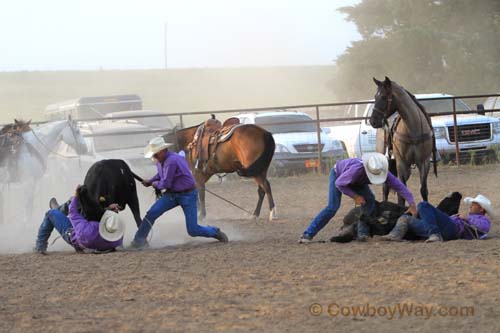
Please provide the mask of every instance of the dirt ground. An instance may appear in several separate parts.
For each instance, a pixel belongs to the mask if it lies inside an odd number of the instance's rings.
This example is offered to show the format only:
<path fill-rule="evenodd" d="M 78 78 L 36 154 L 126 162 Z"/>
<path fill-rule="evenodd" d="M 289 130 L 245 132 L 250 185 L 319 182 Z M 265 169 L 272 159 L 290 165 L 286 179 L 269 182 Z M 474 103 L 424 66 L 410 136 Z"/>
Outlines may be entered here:
<path fill-rule="evenodd" d="M 297 240 L 314 215 L 325 205 L 327 198 L 327 176 L 305 175 L 297 177 L 271 179 L 278 210 L 279 221 L 267 222 L 267 201 L 263 216 L 257 223 L 242 217 L 241 211 L 207 194 L 209 224 L 221 226 L 234 240 L 228 244 L 192 239 L 181 245 L 165 246 L 140 252 L 124 251 L 103 255 L 81 255 L 66 250 L 51 252 L 46 256 L 31 254 L 0 255 L 0 331 L 11 332 L 100 332 L 221 331 L 296 332 L 341 331 L 362 332 L 406 330 L 411 331 L 469 331 L 498 332 L 500 327 L 500 229 L 496 218 L 489 239 L 482 241 L 456 241 L 426 244 L 421 242 L 397 243 L 370 242 L 341 244 L 319 242 L 308 245 L 297 244 Z M 500 213 L 500 165 L 487 165 L 474 167 L 441 167 L 438 178 L 429 177 L 430 201 L 436 204 L 448 191 L 459 190 L 465 195 L 473 196 L 479 192 L 489 197 Z M 253 210 L 257 195 L 252 181 L 209 183 L 209 189 L 232 200 L 248 210 Z M 325 229 L 318 234 L 317 240 L 326 240 L 339 228 L 341 219 L 353 205 L 351 200 L 344 198 L 341 210 Z M 418 193 L 417 177 L 412 177 L 409 186 L 414 193 Z M 159 219 L 158 224 L 168 224 L 169 214 Z M 380 186 L 373 189 L 380 199 Z M 359 305 L 364 315 L 354 313 Z M 397 308 L 412 312 L 390 312 Z"/>

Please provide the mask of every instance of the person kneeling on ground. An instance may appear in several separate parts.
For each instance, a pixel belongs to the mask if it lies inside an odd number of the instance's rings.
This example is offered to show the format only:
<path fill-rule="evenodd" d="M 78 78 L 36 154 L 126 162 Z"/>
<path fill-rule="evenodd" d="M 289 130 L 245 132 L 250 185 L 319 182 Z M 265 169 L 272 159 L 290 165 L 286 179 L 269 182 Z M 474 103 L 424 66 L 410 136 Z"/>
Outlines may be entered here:
<path fill-rule="evenodd" d="M 310 243 L 315 235 L 334 217 L 340 206 L 342 193 L 352 198 L 357 206 L 361 206 L 364 215 L 370 216 L 374 210 L 375 204 L 375 197 L 373 193 L 369 188 L 369 184 L 382 184 L 386 183 L 390 188 L 394 190 L 409 203 L 408 212 L 415 216 L 417 212 L 413 196 L 409 189 L 396 177 L 388 171 L 388 162 L 386 157 L 379 153 L 367 153 L 363 155 L 363 159 L 353 158 L 342 160 L 337 162 L 335 167 L 331 169 L 329 181 L 329 189 L 328 204 L 312 221 L 299 240 L 299 243 Z M 369 236 L 369 226 L 362 220 L 358 219 L 357 238 L 358 241 L 366 241 Z"/>
<path fill-rule="evenodd" d="M 52 208 L 47 212 L 38 232 L 35 248 L 36 253 L 46 254 L 49 238 L 54 228 L 58 231 L 64 241 L 73 247 L 77 252 L 100 253 L 111 252 L 117 247 L 122 245 L 125 228 L 125 224 L 118 216 L 116 203 L 109 206 L 110 209 L 103 209 L 99 221 L 93 220 L 88 220 L 78 211 L 79 198 L 87 193 L 85 186 L 78 185 L 74 195 L 71 200 L 68 209 L 68 217 L 63 213 L 60 208 L 57 208 L 57 204 L 53 198 L 50 204 Z"/>
<path fill-rule="evenodd" d="M 490 200 L 479 193 L 475 198 L 467 197 L 463 201 L 470 206 L 468 215 L 457 214 L 449 216 L 439 209 L 426 202 L 419 203 L 418 210 L 420 218 L 404 215 L 399 218 L 393 230 L 387 235 L 382 237 L 382 239 L 392 241 L 401 241 L 408 231 L 420 238 L 426 239 L 426 242 L 446 241 L 460 239 L 484 239 L 491 228 L 491 222 L 489 216 L 493 216 L 493 209 Z"/>
<path fill-rule="evenodd" d="M 154 223 L 162 214 L 180 205 L 184 212 L 188 234 L 191 236 L 209 237 L 214 238 L 224 243 L 228 242 L 227 236 L 219 228 L 211 226 L 199 226 L 197 219 L 197 208 L 198 192 L 195 181 L 185 158 L 175 153 L 169 151 L 167 148 L 174 145 L 164 141 L 163 137 L 156 137 L 151 140 L 146 148 L 145 158 L 153 158 L 156 163 L 158 173 L 148 181 L 143 181 L 142 184 L 147 187 L 152 186 L 156 189 L 161 190 L 165 190 L 165 192 L 152 206 L 147 213 L 137 231 L 131 244 L 131 248 L 141 249 L 147 246 L 146 239 Z"/>

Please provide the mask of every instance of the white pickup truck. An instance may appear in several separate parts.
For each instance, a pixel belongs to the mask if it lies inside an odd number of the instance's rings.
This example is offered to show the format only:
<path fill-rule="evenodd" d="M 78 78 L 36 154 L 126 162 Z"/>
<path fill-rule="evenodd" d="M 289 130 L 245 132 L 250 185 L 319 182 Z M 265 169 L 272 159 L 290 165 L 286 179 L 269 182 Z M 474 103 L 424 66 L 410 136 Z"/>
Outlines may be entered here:
<path fill-rule="evenodd" d="M 337 160 L 345 158 L 347 154 L 341 141 L 336 139 L 331 138 L 327 135 L 329 130 L 321 129 L 320 138 L 321 143 L 318 148 L 318 135 L 316 126 L 312 121 L 314 120 L 307 114 L 302 112 L 282 110 L 284 111 L 254 112 L 243 113 L 237 115 L 241 123 L 246 124 L 255 124 L 260 126 L 272 133 L 276 146 L 275 151 L 271 165 L 278 175 L 285 170 L 297 170 L 317 167 L 318 149 L 320 146 L 324 163 L 333 163 Z"/>
<path fill-rule="evenodd" d="M 460 158 L 474 154 L 475 158 L 487 155 L 495 156 L 500 148 L 500 122 L 498 118 L 490 117 L 479 114 L 458 114 L 457 119 L 459 150 Z M 436 139 L 436 147 L 441 158 L 445 163 L 455 159 L 455 147 L 453 115 L 431 116 L 437 113 L 450 112 L 454 109 L 452 99 L 430 99 L 433 98 L 452 97 L 451 95 L 441 94 L 419 94 L 415 96 L 424 106 L 431 117 Z M 376 144 L 377 130 L 372 127 L 367 120 L 359 120 L 337 126 L 329 127 L 332 131 L 328 134 L 333 138 L 342 140 L 345 144 L 350 157 L 360 157 L 367 152 L 377 151 Z M 370 117 L 373 109 L 373 104 L 370 100 L 367 104 L 360 104 L 348 106 L 346 117 Z M 470 111 L 470 107 L 460 99 L 455 99 L 457 111 Z"/>

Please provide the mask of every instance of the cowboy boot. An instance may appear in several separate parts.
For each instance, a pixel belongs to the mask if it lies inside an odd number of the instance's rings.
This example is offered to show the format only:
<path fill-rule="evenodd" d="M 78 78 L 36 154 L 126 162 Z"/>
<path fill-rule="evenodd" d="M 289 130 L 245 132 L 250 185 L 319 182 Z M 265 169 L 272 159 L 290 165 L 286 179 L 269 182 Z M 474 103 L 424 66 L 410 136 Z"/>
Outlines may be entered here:
<path fill-rule="evenodd" d="M 408 230 L 408 216 L 404 215 L 397 220 L 396 224 L 389 234 L 380 237 L 380 239 L 387 241 L 398 241 L 400 242 L 405 240 L 403 239 L 406 234 Z"/>
<path fill-rule="evenodd" d="M 59 203 L 58 203 L 56 198 L 54 197 L 52 197 L 49 202 L 49 208 L 51 209 L 55 209 L 59 207 Z"/>

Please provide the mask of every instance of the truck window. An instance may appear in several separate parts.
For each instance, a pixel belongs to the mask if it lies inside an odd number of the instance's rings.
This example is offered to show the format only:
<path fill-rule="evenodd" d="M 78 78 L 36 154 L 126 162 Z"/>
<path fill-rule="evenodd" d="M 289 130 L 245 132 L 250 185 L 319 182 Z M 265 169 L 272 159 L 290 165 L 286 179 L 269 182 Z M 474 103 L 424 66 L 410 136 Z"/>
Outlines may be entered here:
<path fill-rule="evenodd" d="M 453 101 L 450 99 L 442 100 L 420 100 L 419 102 L 424 106 L 426 110 L 429 114 L 445 112 L 453 112 Z M 459 99 L 455 99 L 456 111 L 469 111 L 470 109 L 463 101 Z"/>

